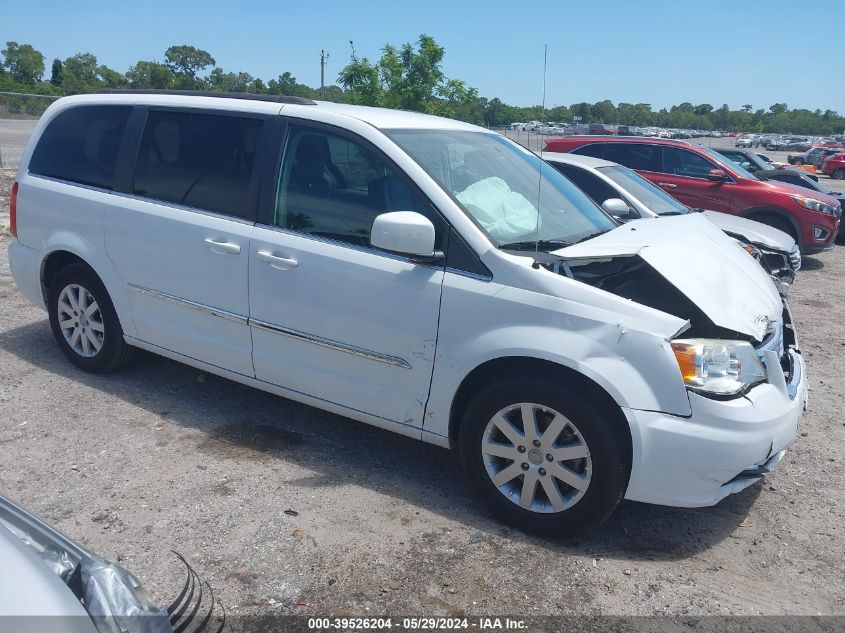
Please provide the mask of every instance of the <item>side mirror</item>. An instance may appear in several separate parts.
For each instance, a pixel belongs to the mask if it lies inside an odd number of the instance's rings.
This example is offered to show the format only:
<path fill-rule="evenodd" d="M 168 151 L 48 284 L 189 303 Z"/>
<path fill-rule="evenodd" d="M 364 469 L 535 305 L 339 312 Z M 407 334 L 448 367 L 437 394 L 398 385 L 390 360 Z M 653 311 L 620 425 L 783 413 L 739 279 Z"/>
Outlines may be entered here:
<path fill-rule="evenodd" d="M 612 216 L 620 220 L 628 220 L 634 217 L 631 210 L 628 205 L 624 200 L 617 198 L 611 198 L 604 201 L 601 205 L 603 210 Z"/>
<path fill-rule="evenodd" d="M 725 171 L 721 169 L 711 169 L 707 175 L 707 179 L 714 182 L 724 182 L 728 181 L 729 177 Z"/>
<path fill-rule="evenodd" d="M 416 212 L 408 211 L 399 211 L 380 214 L 375 219 L 372 226 L 370 242 L 373 247 L 389 252 L 408 256 L 416 261 L 431 263 L 442 260 L 444 256 L 441 251 L 435 251 L 435 229 L 433 223 L 426 217 Z"/>

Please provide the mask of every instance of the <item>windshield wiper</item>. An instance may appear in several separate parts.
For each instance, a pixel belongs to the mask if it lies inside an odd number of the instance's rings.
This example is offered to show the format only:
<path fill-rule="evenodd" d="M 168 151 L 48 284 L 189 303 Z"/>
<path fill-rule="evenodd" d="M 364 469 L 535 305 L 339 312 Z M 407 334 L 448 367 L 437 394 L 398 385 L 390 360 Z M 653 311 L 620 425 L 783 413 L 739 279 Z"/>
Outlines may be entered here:
<path fill-rule="evenodd" d="M 557 239 L 547 239 L 545 240 L 530 240 L 507 243 L 499 245 L 499 248 L 503 250 L 513 250 L 522 251 L 541 250 L 546 251 L 573 245 L 574 242 Z"/>
<path fill-rule="evenodd" d="M 614 229 L 603 229 L 598 231 L 597 231 L 584 236 L 576 241 L 575 244 L 578 244 L 599 236 Z"/>

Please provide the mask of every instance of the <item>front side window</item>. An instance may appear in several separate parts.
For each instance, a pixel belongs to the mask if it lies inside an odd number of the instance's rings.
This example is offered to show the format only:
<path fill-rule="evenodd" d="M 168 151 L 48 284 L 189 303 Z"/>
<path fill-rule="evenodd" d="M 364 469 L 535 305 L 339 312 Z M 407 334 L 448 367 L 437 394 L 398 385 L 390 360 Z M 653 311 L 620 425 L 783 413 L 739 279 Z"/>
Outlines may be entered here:
<path fill-rule="evenodd" d="M 385 133 L 426 171 L 481 229 L 501 248 L 534 248 L 551 250 L 612 229 L 617 224 L 570 181 L 542 159 L 498 134 L 463 130 L 389 130 Z"/>
<path fill-rule="evenodd" d="M 681 148 L 668 146 L 663 146 L 663 156 L 662 173 L 688 177 L 701 178 L 706 178 L 710 170 L 717 169 L 716 165 L 700 155 L 689 150 Z"/>
<path fill-rule="evenodd" d="M 76 106 L 59 113 L 48 125 L 38 142 L 28 167 L 31 173 L 111 190 L 114 185 L 114 176 L 118 151 L 131 110 L 131 106 Z"/>
<path fill-rule="evenodd" d="M 573 182 L 593 200 L 597 204 L 601 205 L 607 200 L 613 198 L 621 198 L 620 194 L 608 184 L 585 169 L 572 165 L 561 163 L 552 163 L 555 167 L 560 172 Z"/>
<path fill-rule="evenodd" d="M 363 144 L 337 134 L 319 129 L 291 126 L 286 140 L 277 193 L 274 222 L 279 227 L 362 246 L 369 246 L 371 229 L 376 216 L 386 212 L 399 211 L 415 211 L 431 218 L 437 230 L 437 245 L 441 248 L 445 234 L 425 201 L 374 151 Z"/>
<path fill-rule="evenodd" d="M 253 218 L 256 203 L 250 191 L 254 163 L 264 119 L 240 116 L 171 111 L 151 111 L 146 122 L 140 146 L 134 183 L 134 194 L 242 218 Z"/>
<path fill-rule="evenodd" d="M 628 192 L 651 211 L 659 215 L 679 215 L 689 213 L 689 209 L 683 204 L 652 183 L 635 172 L 622 166 L 598 167 L 600 172 L 615 182 L 623 189 Z"/>

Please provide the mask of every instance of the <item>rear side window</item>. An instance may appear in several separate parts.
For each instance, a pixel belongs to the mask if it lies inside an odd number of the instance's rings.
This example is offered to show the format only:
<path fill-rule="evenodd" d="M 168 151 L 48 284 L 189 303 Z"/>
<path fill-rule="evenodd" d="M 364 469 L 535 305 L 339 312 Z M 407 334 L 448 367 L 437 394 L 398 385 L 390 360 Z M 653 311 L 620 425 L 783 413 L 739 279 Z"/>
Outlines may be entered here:
<path fill-rule="evenodd" d="M 264 119 L 238 116 L 170 111 L 151 111 L 145 125 L 138 156 L 134 184 L 134 194 L 247 219 L 253 219 L 256 206 L 255 197 L 250 191 L 256 154 Z"/>
<path fill-rule="evenodd" d="M 30 173 L 112 190 L 118 151 L 132 106 L 102 106 L 76 107 L 61 112 L 49 124 L 41 136 L 30 160 L 29 169 Z"/>
<path fill-rule="evenodd" d="M 573 182 L 595 202 L 599 205 L 603 204 L 607 200 L 613 198 L 621 198 L 614 188 L 593 174 L 583 169 L 571 165 L 558 163 L 551 163 L 555 168 Z"/>
<path fill-rule="evenodd" d="M 605 143 L 595 143 L 576 148 L 571 153 L 599 158 L 604 158 L 604 151 Z"/>
<path fill-rule="evenodd" d="M 659 146 L 643 143 L 607 143 L 604 156 L 605 160 L 615 162 L 634 170 L 658 171 L 658 164 Z"/>

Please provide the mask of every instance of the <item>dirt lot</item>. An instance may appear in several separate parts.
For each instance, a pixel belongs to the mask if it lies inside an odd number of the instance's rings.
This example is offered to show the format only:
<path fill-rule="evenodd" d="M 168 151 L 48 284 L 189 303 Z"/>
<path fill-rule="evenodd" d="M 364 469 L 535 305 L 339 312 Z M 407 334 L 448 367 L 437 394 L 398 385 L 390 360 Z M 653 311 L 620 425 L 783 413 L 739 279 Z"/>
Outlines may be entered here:
<path fill-rule="evenodd" d="M 845 246 L 807 260 L 794 288 L 792 303 L 810 373 L 810 409 L 786 458 L 769 478 L 713 508 L 686 510 L 624 502 L 608 523 L 587 536 L 567 541 L 532 538 L 496 523 L 464 484 L 457 462 L 448 452 L 232 383 L 146 353 L 129 369 L 109 376 L 86 375 L 69 364 L 54 345 L 45 314 L 22 299 L 9 274 L 4 235 L 0 252 L 0 490 L 87 546 L 133 571 L 161 604 L 167 604 L 183 584 L 183 571 L 170 549 L 185 555 L 233 614 L 267 613 L 393 615 L 583 614 L 845 614 L 845 467 L 845 377 L 845 282 Z M 8 184 L 0 184 L 0 209 L 7 210 Z"/>

